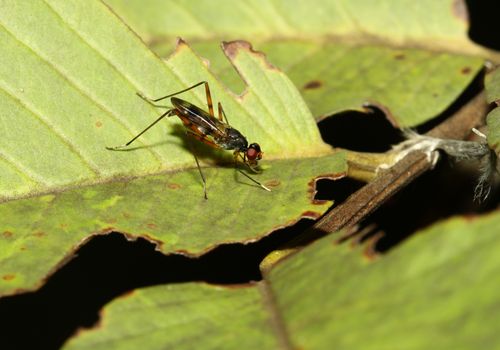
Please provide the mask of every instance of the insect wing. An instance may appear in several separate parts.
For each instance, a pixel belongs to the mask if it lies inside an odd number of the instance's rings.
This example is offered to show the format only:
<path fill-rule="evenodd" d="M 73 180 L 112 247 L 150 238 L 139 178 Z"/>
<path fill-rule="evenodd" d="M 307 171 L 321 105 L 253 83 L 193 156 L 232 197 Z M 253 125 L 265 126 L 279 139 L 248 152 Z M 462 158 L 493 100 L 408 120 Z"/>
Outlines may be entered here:
<path fill-rule="evenodd" d="M 202 109 L 186 101 L 180 99 L 172 98 L 172 101 L 175 107 L 180 111 L 182 115 L 178 116 L 184 120 L 185 125 L 194 125 L 199 132 L 205 135 L 219 136 L 223 136 L 225 133 L 225 125 Z"/>

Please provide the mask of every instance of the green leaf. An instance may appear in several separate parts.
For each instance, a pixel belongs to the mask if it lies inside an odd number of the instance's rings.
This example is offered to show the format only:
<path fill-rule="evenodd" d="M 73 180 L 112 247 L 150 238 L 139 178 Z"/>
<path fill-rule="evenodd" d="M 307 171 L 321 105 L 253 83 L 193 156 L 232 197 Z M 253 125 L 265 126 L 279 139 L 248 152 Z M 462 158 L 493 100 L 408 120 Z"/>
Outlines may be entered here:
<path fill-rule="evenodd" d="M 275 229 L 295 222 L 302 217 L 317 217 L 327 209 L 329 202 L 314 204 L 314 177 L 342 177 L 347 170 L 343 153 L 334 151 L 322 142 L 314 120 L 293 84 L 245 42 L 228 43 L 225 51 L 249 87 L 243 96 L 233 96 L 208 71 L 203 62 L 184 42 L 180 42 L 174 54 L 165 63 L 156 56 L 100 1 L 48 0 L 43 2 L 9 2 L 0 12 L 0 47 L 3 54 L 3 63 L 0 68 L 0 170 L 1 183 L 0 228 L 0 294 L 4 295 L 34 288 L 81 244 L 93 235 L 116 231 L 126 233 L 130 238 L 141 236 L 155 242 L 164 253 L 178 251 L 193 255 L 202 253 L 222 243 L 254 241 Z M 136 147 L 126 152 L 110 152 L 104 147 L 123 144 L 157 118 L 164 110 L 155 108 L 136 96 L 136 91 L 155 97 L 175 92 L 203 80 L 209 81 L 214 101 L 221 101 L 231 124 L 245 134 L 250 142 L 259 142 L 265 153 L 262 163 L 263 173 L 251 175 L 271 188 L 272 192 L 263 191 L 233 169 L 231 155 L 209 150 L 202 144 L 196 149 L 205 166 L 209 200 L 204 201 L 201 180 L 180 122 L 177 118 L 170 118 L 141 136 Z M 204 107 L 206 102 L 204 88 L 182 95 L 187 100 Z"/>
<path fill-rule="evenodd" d="M 500 214 L 496 212 L 482 217 L 450 219 L 419 232 L 403 245 L 377 260 L 369 261 L 361 257 L 358 249 L 337 245 L 332 237 L 322 239 L 278 264 L 265 276 L 264 281 L 239 288 L 213 286 L 195 283 L 153 287 L 142 289 L 113 302 L 106 307 L 98 328 L 81 332 L 66 344 L 65 349 L 126 349 L 148 344 L 146 348 L 192 348 L 194 339 L 203 339 L 198 348 L 274 349 L 278 344 L 285 348 L 396 349 L 472 349 L 479 345 L 497 349 L 500 345 L 495 326 L 500 320 L 496 311 L 498 283 L 500 239 L 495 228 L 500 225 Z M 146 310 L 152 317 L 144 317 Z"/>
<path fill-rule="evenodd" d="M 420 349 L 432 347 L 440 348 L 469 349 L 480 343 L 492 348 L 500 346 L 494 328 L 484 327 L 484 321 L 491 325 L 499 321 L 494 309 L 497 299 L 495 291 L 498 287 L 496 275 L 500 268 L 500 262 L 496 252 L 500 244 L 496 228 L 500 223 L 499 212 L 482 217 L 450 219 L 415 234 L 408 242 L 377 261 L 371 262 L 360 259 L 346 246 L 335 252 L 334 242 L 331 238 L 314 245 L 271 272 L 270 278 L 283 318 L 289 320 L 287 327 L 297 347 L 321 348 L 325 343 L 340 348 L 370 349 L 391 348 Z M 317 300 L 322 300 L 321 309 L 314 307 Z M 319 332 L 322 326 L 332 332 Z M 298 281 L 291 286 L 289 281 Z M 328 270 L 326 266 L 336 267 Z"/>
<path fill-rule="evenodd" d="M 366 103 L 383 109 L 392 123 L 398 127 L 418 125 L 440 114 L 458 97 L 482 67 L 482 59 L 473 56 L 490 54 L 471 42 L 467 36 L 467 11 L 463 2 L 454 0 L 436 1 L 387 0 L 376 2 L 364 0 L 348 1 L 335 0 L 299 1 L 277 0 L 270 1 L 252 0 L 243 2 L 219 1 L 216 6 L 210 1 L 143 1 L 106 0 L 160 55 L 167 56 L 171 53 L 173 39 L 179 35 L 194 42 L 194 48 L 204 56 L 210 59 L 212 68 L 229 86 L 238 91 L 242 88 L 237 78 L 214 48 L 217 41 L 238 38 L 250 40 L 269 57 L 271 61 L 284 70 L 300 90 L 317 119 L 348 109 L 361 110 Z"/>
<path fill-rule="evenodd" d="M 165 253 L 178 251 L 188 255 L 199 255 L 220 244 L 255 241 L 273 230 L 293 223 L 301 217 L 316 218 L 329 208 L 330 202 L 313 204 L 312 196 L 313 188 L 308 186 L 307 181 L 323 173 L 326 177 L 325 169 L 345 171 L 344 159 L 339 155 L 324 157 L 272 161 L 265 171 L 266 184 L 273 187 L 271 194 L 249 184 L 231 168 L 206 169 L 205 173 L 208 179 L 209 201 L 203 199 L 198 170 L 192 170 L 147 177 L 125 182 L 115 182 L 5 203 L 0 206 L 0 213 L 3 235 L 0 231 L 0 294 L 9 294 L 13 291 L 34 288 L 56 266 L 92 235 L 103 234 L 114 231 L 126 233 L 130 238 L 143 237 L 157 244 L 159 250 Z"/>
<path fill-rule="evenodd" d="M 189 283 L 183 284 L 157 287 L 139 290 L 114 302 L 105 311 L 107 315 L 103 321 L 101 332 L 80 332 L 75 341 L 69 343 L 66 349 L 132 349 L 136 348 L 149 349 L 162 349 L 166 348 L 189 349 L 196 347 L 202 349 L 277 349 L 278 342 L 269 328 L 269 316 L 264 306 L 258 284 L 251 287 L 231 288 Z M 212 299 L 212 304 L 207 302 Z"/>

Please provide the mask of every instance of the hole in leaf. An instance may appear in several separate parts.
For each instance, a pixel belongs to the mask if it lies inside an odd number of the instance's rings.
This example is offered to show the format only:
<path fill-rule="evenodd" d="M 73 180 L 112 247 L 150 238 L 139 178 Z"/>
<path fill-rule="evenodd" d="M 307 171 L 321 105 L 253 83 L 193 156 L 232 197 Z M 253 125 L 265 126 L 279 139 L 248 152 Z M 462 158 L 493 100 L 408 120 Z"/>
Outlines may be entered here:
<path fill-rule="evenodd" d="M 328 179 L 320 179 L 316 181 L 316 190 L 317 192 L 314 198 L 316 200 L 333 200 L 335 205 L 342 203 L 346 198 L 359 189 L 364 185 L 364 183 L 347 177 L 336 180 Z"/>
<path fill-rule="evenodd" d="M 390 149 L 392 145 L 399 143 L 403 140 L 399 130 L 395 129 L 380 110 L 374 108 L 371 113 L 352 112 L 352 111 L 338 114 L 324 119 L 318 124 L 323 140 L 332 146 L 362 152 L 384 152 Z"/>
<path fill-rule="evenodd" d="M 469 35 L 472 40 L 477 43 L 495 50 L 500 50 L 500 38 L 498 35 L 498 11 L 493 10 L 498 8 L 498 2 L 494 0 L 479 1 L 475 0 L 466 0 L 467 7 L 469 12 L 470 27 L 469 31 Z"/>

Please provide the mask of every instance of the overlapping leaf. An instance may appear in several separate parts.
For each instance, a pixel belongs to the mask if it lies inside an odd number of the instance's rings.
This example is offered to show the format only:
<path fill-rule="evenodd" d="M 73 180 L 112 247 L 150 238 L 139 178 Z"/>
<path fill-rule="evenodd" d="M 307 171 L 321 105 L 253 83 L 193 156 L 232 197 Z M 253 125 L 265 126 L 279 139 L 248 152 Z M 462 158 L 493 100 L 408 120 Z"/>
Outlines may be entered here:
<path fill-rule="evenodd" d="M 160 55 L 167 55 L 171 50 L 173 39 L 179 34 L 193 41 L 195 49 L 210 60 L 215 70 L 235 90 L 242 89 L 241 83 L 214 46 L 219 39 L 249 39 L 290 76 L 303 95 L 316 118 L 320 118 L 348 109 L 360 110 L 365 103 L 376 105 L 384 110 L 395 126 L 414 126 L 433 118 L 447 108 L 462 92 L 481 68 L 482 60 L 472 55 L 486 55 L 485 51 L 471 43 L 467 36 L 467 11 L 463 2 L 454 0 L 436 1 L 387 0 L 375 2 L 364 0 L 347 1 L 335 0 L 300 1 L 276 0 L 269 1 L 255 0 L 242 2 L 220 1 L 216 5 L 210 1 L 139 1 L 106 0 Z"/>

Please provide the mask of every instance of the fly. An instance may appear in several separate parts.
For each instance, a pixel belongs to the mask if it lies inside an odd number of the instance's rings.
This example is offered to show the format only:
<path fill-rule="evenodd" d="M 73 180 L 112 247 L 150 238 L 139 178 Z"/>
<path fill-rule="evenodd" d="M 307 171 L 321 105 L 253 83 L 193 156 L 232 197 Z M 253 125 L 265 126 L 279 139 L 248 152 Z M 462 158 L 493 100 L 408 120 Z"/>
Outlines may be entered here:
<path fill-rule="evenodd" d="M 258 143 L 248 144 L 247 139 L 236 129 L 230 126 L 224 111 L 220 102 L 218 104 L 218 118 L 215 117 L 211 95 L 208 82 L 202 81 L 190 87 L 172 94 L 155 99 L 150 99 L 138 93 L 139 97 L 156 107 L 163 107 L 153 103 L 169 98 L 173 107 L 169 109 L 143 130 L 124 145 L 113 147 L 105 147 L 109 150 L 121 150 L 127 147 L 143 134 L 165 117 L 178 116 L 184 124 L 188 135 L 216 149 L 233 150 L 235 165 L 235 169 L 265 190 L 270 191 L 270 189 L 236 167 L 239 158 L 248 168 L 255 173 L 260 173 L 257 169 L 258 161 L 262 159 L 263 153 Z M 204 83 L 206 94 L 208 112 L 187 101 L 173 96 L 181 94 L 202 85 Z M 203 184 L 204 196 L 207 200 L 206 180 L 196 156 L 193 151 L 193 153 Z"/>

